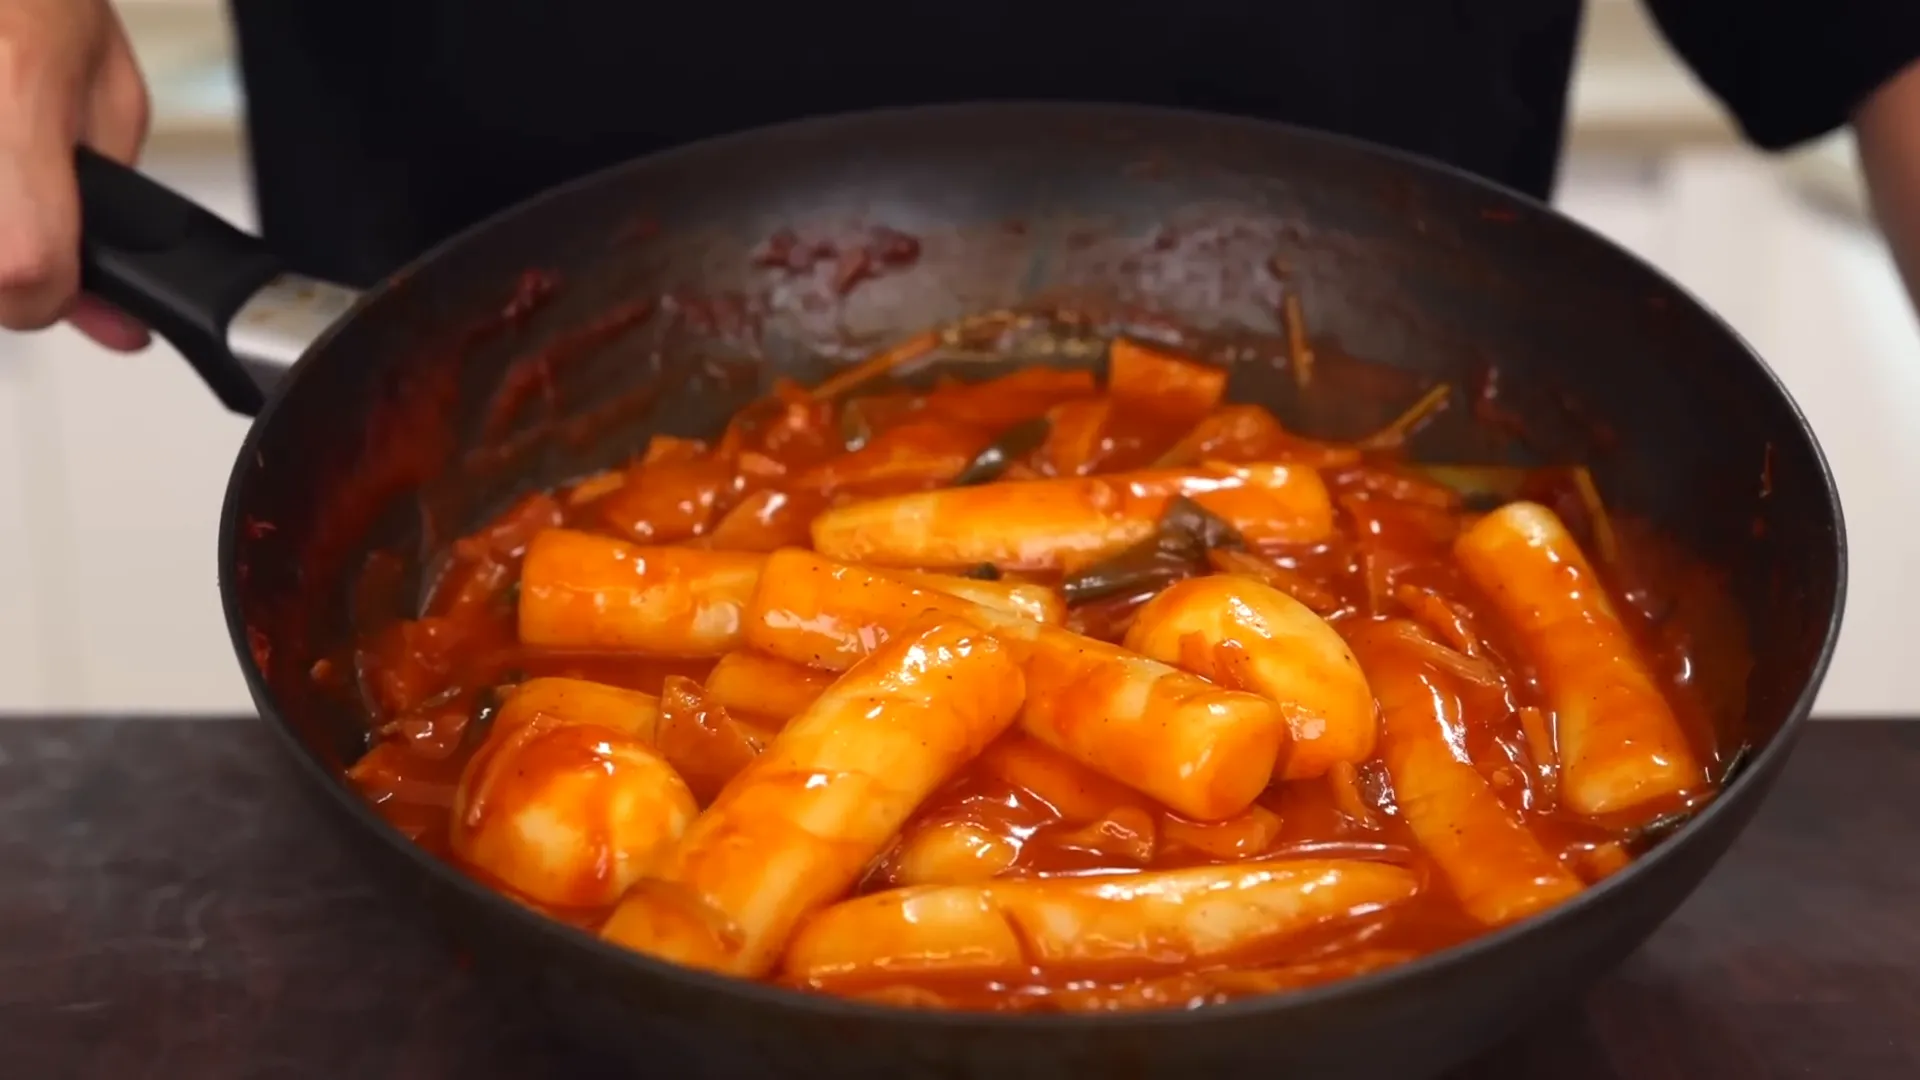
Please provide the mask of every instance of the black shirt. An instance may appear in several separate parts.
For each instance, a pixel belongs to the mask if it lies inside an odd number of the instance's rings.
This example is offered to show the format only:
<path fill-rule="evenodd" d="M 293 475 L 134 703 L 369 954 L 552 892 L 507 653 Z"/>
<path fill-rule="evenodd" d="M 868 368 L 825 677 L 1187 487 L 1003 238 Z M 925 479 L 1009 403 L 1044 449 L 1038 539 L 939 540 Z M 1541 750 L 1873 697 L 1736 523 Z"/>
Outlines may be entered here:
<path fill-rule="evenodd" d="M 1141 102 L 1274 118 L 1363 137 L 1440 159 L 1542 198 L 1551 192 L 1559 152 L 1581 0 L 977 0 L 944 6 L 889 0 L 740 5 L 713 0 L 665 5 L 642 0 L 232 0 L 247 97 L 259 210 L 265 234 L 300 270 L 364 285 L 451 232 L 555 183 L 659 147 L 781 120 L 886 105 L 998 98 Z M 1783 147 L 1837 127 L 1863 96 L 1920 54 L 1920 0 L 1648 0 L 1669 38 L 1761 146 Z"/>

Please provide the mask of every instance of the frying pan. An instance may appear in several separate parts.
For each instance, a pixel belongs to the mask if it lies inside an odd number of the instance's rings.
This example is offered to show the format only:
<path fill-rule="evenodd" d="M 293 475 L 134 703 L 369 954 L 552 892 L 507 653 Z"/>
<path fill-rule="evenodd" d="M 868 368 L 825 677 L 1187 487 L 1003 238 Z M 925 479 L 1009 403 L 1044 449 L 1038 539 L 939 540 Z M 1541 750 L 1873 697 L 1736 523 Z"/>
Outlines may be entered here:
<path fill-rule="evenodd" d="M 86 285 L 159 328 L 235 410 L 258 413 L 232 472 L 220 526 L 219 579 L 229 629 L 255 702 L 347 836 L 488 974 L 515 981 L 572 1033 L 659 1075 L 959 1077 L 1418 1076 L 1442 1071 L 1589 984 L 1629 952 L 1690 893 L 1747 822 L 1784 763 L 1826 669 L 1840 623 L 1846 567 L 1841 507 L 1814 435 L 1778 381 L 1728 327 L 1655 271 L 1546 207 L 1447 168 L 1343 139 L 1266 123 L 1136 107 L 1000 104 L 917 108 L 820 119 L 706 141 L 620 166 L 544 195 L 454 238 L 363 296 L 287 273 L 262 245 L 133 172 L 82 157 Z M 1529 442 L 1494 437 L 1462 407 L 1443 415 L 1412 447 L 1422 459 L 1587 461 L 1615 512 L 1645 519 L 1726 574 L 1752 664 L 1718 666 L 1741 698 L 1752 763 L 1709 808 L 1637 863 L 1549 913 L 1404 966 L 1316 989 L 1191 1011 L 1110 1016 L 1001 1016 L 901 1011 L 747 984 L 653 962 L 525 910 L 416 848 L 374 814 L 338 774 L 368 744 L 367 720 L 327 671 L 352 633 L 356 570 L 373 550 L 395 555 L 416 587 L 449 541 L 521 492 L 619 461 L 653 433 L 706 434 L 777 376 L 817 379 L 838 359 L 979 310 L 1046 305 L 1180 323 L 1233 361 L 1231 391 L 1313 434 L 1352 435 L 1405 405 L 1356 393 L 1302 391 L 1252 343 L 1277 338 L 1286 292 L 1298 296 L 1320 351 L 1364 357 L 1405 378 L 1481 388 L 1498 371 L 1498 408 L 1532 433 Z M 780 231 L 842 253 L 820 265 L 766 248 Z M 884 234 L 896 253 L 850 270 L 845 252 Z"/>

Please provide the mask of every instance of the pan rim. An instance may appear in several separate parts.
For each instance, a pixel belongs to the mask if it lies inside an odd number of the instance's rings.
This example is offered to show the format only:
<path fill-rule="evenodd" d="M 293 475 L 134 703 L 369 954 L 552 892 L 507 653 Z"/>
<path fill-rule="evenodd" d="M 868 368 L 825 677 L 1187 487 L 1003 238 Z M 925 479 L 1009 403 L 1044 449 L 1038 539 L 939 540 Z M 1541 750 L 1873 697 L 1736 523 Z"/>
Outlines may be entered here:
<path fill-rule="evenodd" d="M 342 318 L 317 338 L 275 387 L 238 450 L 223 500 L 217 556 L 222 605 L 229 635 L 252 698 L 288 754 L 338 808 L 429 877 L 551 946 L 590 953 L 602 964 L 626 967 L 635 974 L 822 1021 L 895 1024 L 946 1032 L 1049 1034 L 1153 1033 L 1287 1012 L 1355 1005 L 1404 983 L 1428 978 L 1513 949 L 1556 926 L 1606 905 L 1716 822 L 1764 794 L 1802 733 L 1837 646 L 1847 596 L 1848 548 L 1841 502 L 1829 460 L 1799 403 L 1749 342 L 1697 296 L 1640 257 L 1538 199 L 1426 156 L 1296 124 L 1177 108 L 1104 102 L 997 100 L 891 107 L 817 116 L 702 139 L 605 167 L 515 204 L 437 244 L 367 292 Z M 514 902 L 405 838 L 321 762 L 283 717 L 276 696 L 254 658 L 237 598 L 241 495 L 256 467 L 261 440 L 302 379 L 341 331 L 406 280 L 507 220 L 610 182 L 630 170 L 654 168 L 769 138 L 826 136 L 838 128 L 997 114 L 1032 122 L 1036 115 L 1066 123 L 1156 123 L 1284 138 L 1354 155 L 1383 159 L 1406 171 L 1469 189 L 1543 219 L 1547 227 L 1564 229 L 1631 265 L 1710 321 L 1758 368 L 1811 451 L 1834 526 L 1834 599 L 1814 662 L 1774 738 L 1756 754 L 1751 766 L 1685 826 L 1628 867 L 1545 912 L 1391 967 L 1315 986 L 1194 1008 L 1097 1013 L 1007 1013 L 913 1009 L 882 1005 L 683 967 L 627 950 Z"/>

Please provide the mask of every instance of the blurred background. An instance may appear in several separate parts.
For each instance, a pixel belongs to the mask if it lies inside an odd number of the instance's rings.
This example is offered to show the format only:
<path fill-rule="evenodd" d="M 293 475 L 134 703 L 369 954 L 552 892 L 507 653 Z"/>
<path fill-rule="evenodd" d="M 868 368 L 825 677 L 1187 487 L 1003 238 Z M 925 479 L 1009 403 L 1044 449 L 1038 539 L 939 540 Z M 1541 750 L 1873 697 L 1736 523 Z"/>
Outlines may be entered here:
<path fill-rule="evenodd" d="M 1591 0 L 1572 104 L 1570 149 L 1557 200 L 1564 209 L 1671 274 L 1725 316 L 1768 359 L 1810 416 L 1838 475 L 1852 542 L 1852 587 L 1840 651 L 1818 706 L 1823 715 L 1920 714 L 1920 681 L 1904 679 L 1909 614 L 1920 609 L 1920 528 L 1914 528 L 1920 468 L 1920 330 L 1866 212 L 1850 143 L 1842 137 L 1779 159 L 1746 150 L 1716 105 L 1670 54 L 1634 0 Z M 105 354 L 68 330 L 0 337 L 0 712 L 252 712 L 219 612 L 214 557 L 219 500 L 246 422 L 223 412 L 191 371 L 160 345 L 134 358 Z M 156 99 L 146 168 L 243 227 L 253 225 L 237 111 L 240 106 L 221 0 L 119 0 Z"/>

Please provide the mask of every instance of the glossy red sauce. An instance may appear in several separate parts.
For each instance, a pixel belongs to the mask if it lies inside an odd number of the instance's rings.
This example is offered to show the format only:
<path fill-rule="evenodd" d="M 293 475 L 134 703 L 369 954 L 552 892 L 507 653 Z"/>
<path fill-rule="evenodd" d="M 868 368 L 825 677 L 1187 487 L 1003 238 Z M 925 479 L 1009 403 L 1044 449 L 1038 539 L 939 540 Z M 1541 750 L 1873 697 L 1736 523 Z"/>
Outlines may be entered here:
<path fill-rule="evenodd" d="M 707 443 L 657 437 L 644 458 L 554 493 L 531 496 L 452 548 L 424 610 L 409 618 L 370 602 L 352 668 L 378 738 L 349 775 L 389 821 L 426 848 L 452 859 L 447 835 L 462 770 L 484 744 L 495 688 L 539 676 L 569 676 L 664 696 L 663 750 L 704 803 L 740 764 L 776 736 L 779 718 L 729 717 L 699 687 L 713 663 L 527 647 L 515 637 L 519 558 L 538 531 L 562 525 L 635 542 L 760 550 L 807 543 L 807 522 L 825 506 L 941 487 L 1013 425 L 1052 414 L 1049 440 L 1015 456 L 1002 479 L 1135 469 L 1154 464 L 1231 405 L 1170 412 L 1116 401 L 1084 373 L 1025 368 L 981 386 L 947 381 L 921 392 L 879 379 L 826 401 L 788 384 L 745 411 Z M 909 1005 L 999 1009 L 1178 1007 L 1337 979 L 1442 948 L 1485 931 L 1463 911 L 1398 811 L 1384 766 L 1376 759 L 1319 779 L 1275 782 L 1257 803 L 1272 815 L 1208 826 L 1184 820 L 1135 792 L 1090 786 L 1068 806 L 976 762 L 922 804 L 901 836 L 929 824 L 966 820 L 1012 847 L 1008 876 L 1135 872 L 1295 854 L 1362 858 L 1410 866 L 1422 875 L 1421 893 L 1386 914 L 1327 925 L 1262 952 L 1196 971 L 1152 966 L 1095 981 L 1036 973 L 1024 980 L 942 977 L 826 988 Z M 1331 446 L 1277 430 L 1225 426 L 1197 452 L 1214 461 L 1295 461 L 1319 468 L 1336 504 L 1337 533 L 1326 542 L 1215 555 L 1214 568 L 1256 573 L 1343 631 L 1382 617 L 1413 619 L 1440 643 L 1477 655 L 1497 674 L 1498 687 L 1465 690 L 1467 754 L 1505 806 L 1575 875 L 1591 884 L 1631 858 L 1637 825 L 1711 795 L 1707 788 L 1620 822 L 1584 819 L 1559 805 L 1554 762 L 1534 745 L 1552 707 L 1514 634 L 1454 562 L 1449 547 L 1482 502 L 1407 464 L 1400 450 Z M 1740 739 L 1714 718 L 1738 714 L 1741 655 L 1718 581 L 1646 530 L 1603 518 L 1594 493 L 1577 469 L 1487 472 L 1496 500 L 1524 497 L 1554 508 L 1585 548 L 1703 762 L 1722 763 Z M 1068 627 L 1115 642 L 1163 580 L 1071 608 Z M 874 860 L 858 888 L 869 892 L 898 883 L 900 844 Z M 1485 421 L 1506 424 L 1493 379 L 1462 391 Z M 765 257 L 784 266 L 839 256 L 791 240 Z M 387 595 L 397 567 L 375 560 L 363 573 L 364 596 Z M 591 928 L 606 910 L 544 910 Z M 911 258 L 899 247 L 874 256 L 882 261 Z M 1053 586 L 1061 575 L 1027 574 L 1026 579 Z"/>

